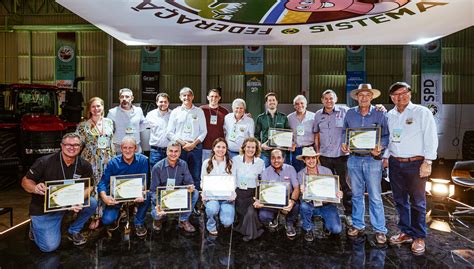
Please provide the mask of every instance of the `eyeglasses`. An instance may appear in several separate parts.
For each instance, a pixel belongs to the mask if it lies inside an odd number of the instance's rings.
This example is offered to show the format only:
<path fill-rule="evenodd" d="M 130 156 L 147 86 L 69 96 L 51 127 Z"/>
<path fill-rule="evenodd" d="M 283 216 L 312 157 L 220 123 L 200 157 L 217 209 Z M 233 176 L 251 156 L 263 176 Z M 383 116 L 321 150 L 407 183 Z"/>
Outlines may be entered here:
<path fill-rule="evenodd" d="M 71 148 L 78 148 L 82 145 L 80 144 L 62 144 L 63 146 Z"/>
<path fill-rule="evenodd" d="M 396 94 L 391 94 L 391 96 L 396 98 L 400 97 L 404 97 L 409 96 L 407 95 L 411 92 L 409 91 L 405 92 Z"/>

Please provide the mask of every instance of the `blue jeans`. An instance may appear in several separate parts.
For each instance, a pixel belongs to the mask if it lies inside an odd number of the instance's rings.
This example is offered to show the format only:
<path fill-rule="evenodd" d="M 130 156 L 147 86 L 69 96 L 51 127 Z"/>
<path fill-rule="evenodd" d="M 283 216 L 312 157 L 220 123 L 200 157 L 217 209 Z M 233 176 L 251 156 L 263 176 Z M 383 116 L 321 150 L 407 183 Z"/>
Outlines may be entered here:
<path fill-rule="evenodd" d="M 156 211 L 156 192 L 152 192 L 151 195 L 152 208 L 151 211 L 152 218 L 155 220 L 160 220 L 166 218 L 166 214 L 165 216 L 159 216 Z M 199 192 L 195 189 L 192 194 L 191 201 L 191 210 L 194 208 L 199 197 Z M 190 214 L 191 216 L 192 211 L 190 212 L 180 213 L 179 216 L 179 220 L 181 221 L 185 221 L 189 220 Z"/>
<path fill-rule="evenodd" d="M 385 219 L 383 203 L 381 195 L 382 165 L 382 160 L 376 160 L 369 156 L 357 156 L 351 155 L 348 160 L 348 171 L 353 195 L 352 198 L 352 214 L 353 226 L 358 229 L 366 228 L 364 219 L 365 211 L 365 200 L 364 195 L 366 188 L 369 196 L 369 207 L 370 221 L 375 231 L 386 234 L 387 230 L 385 226 Z"/>
<path fill-rule="evenodd" d="M 302 169 L 306 167 L 305 166 L 304 162 L 296 159 L 297 156 L 302 154 L 302 148 L 304 147 L 296 147 L 294 152 L 291 152 L 291 164 L 295 169 L 297 173 Z"/>
<path fill-rule="evenodd" d="M 149 161 L 150 167 L 149 171 L 152 171 L 152 169 L 156 163 L 157 163 L 161 160 L 167 157 L 166 152 L 166 148 L 152 149 L 154 148 L 150 149 L 150 156 Z"/>
<path fill-rule="evenodd" d="M 421 164 L 423 163 L 423 160 L 408 162 L 400 162 L 392 157 L 389 160 L 389 177 L 394 199 L 399 216 L 399 221 L 398 226 L 402 232 L 416 238 L 426 238 L 426 201 L 425 190 L 426 178 L 420 178 L 419 173 Z"/>
<path fill-rule="evenodd" d="M 319 207 L 314 207 L 312 202 L 302 201 L 301 204 L 300 213 L 303 223 L 302 227 L 306 231 L 313 230 L 314 226 L 312 219 L 313 215 L 318 215 L 322 217 L 324 221 L 325 228 L 333 234 L 337 234 L 341 233 L 342 229 L 341 221 L 338 212 L 336 205 L 331 203 L 325 204 Z"/>
<path fill-rule="evenodd" d="M 42 252 L 51 252 L 57 249 L 61 241 L 61 224 L 64 214 L 68 211 L 59 211 L 36 216 L 31 216 L 31 227 L 35 243 Z M 68 231 L 69 234 L 74 234 L 79 233 L 90 217 L 95 213 L 97 206 L 97 200 L 91 196 L 90 201 L 90 206 L 84 208 L 79 212 L 75 221 L 69 226 Z"/>
<path fill-rule="evenodd" d="M 212 149 L 202 149 L 202 162 L 205 162 L 203 161 L 209 158 L 212 151 Z"/>
<path fill-rule="evenodd" d="M 235 211 L 234 203 L 227 201 L 220 201 L 212 200 L 205 203 L 205 209 L 207 217 L 207 221 L 206 226 L 207 230 L 211 232 L 217 230 L 217 223 L 215 218 L 219 213 L 219 218 L 221 223 L 224 227 L 228 227 L 232 225 L 234 221 Z"/>
<path fill-rule="evenodd" d="M 105 206 L 105 207 L 103 211 L 102 222 L 104 225 L 108 225 L 114 223 L 112 222 L 116 221 L 119 215 L 122 204 L 117 204 L 119 205 L 109 206 Z M 144 225 L 146 214 L 149 208 L 150 204 L 150 193 L 148 192 L 146 196 L 146 198 L 144 202 L 138 204 L 138 209 L 134 219 L 134 224 L 137 225 Z"/>
<path fill-rule="evenodd" d="M 267 224 L 273 220 L 275 219 L 275 215 L 280 211 L 279 209 L 269 208 L 261 208 L 259 211 L 259 219 L 262 223 Z M 298 202 L 296 202 L 293 207 L 291 211 L 286 215 L 286 220 L 287 224 L 291 224 L 292 225 L 296 222 L 299 212 L 300 206 Z"/>
<path fill-rule="evenodd" d="M 187 162 L 189 170 L 193 178 L 194 183 L 196 190 L 200 190 L 201 173 L 202 159 L 202 143 L 199 143 L 193 150 L 189 152 L 188 152 L 182 149 L 180 158 L 185 161 Z"/>

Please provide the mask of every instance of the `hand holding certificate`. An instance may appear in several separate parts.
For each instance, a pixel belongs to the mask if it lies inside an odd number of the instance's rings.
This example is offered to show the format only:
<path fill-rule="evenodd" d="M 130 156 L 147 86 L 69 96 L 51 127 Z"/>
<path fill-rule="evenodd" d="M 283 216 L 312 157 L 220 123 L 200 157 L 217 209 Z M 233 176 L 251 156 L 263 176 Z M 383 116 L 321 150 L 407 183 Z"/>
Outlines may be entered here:
<path fill-rule="evenodd" d="M 91 205 L 89 200 L 90 194 L 90 178 L 81 178 L 79 179 L 70 179 L 64 180 L 46 181 L 45 184 L 46 191 L 45 196 L 44 212 L 50 212 L 66 210 L 72 209 L 78 206 L 87 207 Z"/>
<path fill-rule="evenodd" d="M 291 129 L 287 129 L 269 128 L 268 135 L 268 146 L 285 150 L 290 150 L 293 146 L 293 132 Z"/>
<path fill-rule="evenodd" d="M 235 195 L 236 181 L 234 176 L 204 176 L 202 180 L 202 195 L 208 200 L 231 200 L 235 199 Z"/>
<path fill-rule="evenodd" d="M 341 201 L 338 195 L 339 189 L 339 177 L 336 175 L 309 175 L 305 177 L 303 184 L 304 188 L 303 197 L 304 200 L 314 200 L 327 202 L 338 203 Z"/>
<path fill-rule="evenodd" d="M 257 191 L 257 198 L 259 202 L 264 207 L 281 209 L 287 207 L 289 204 L 290 187 L 288 182 L 280 182 L 260 181 L 256 191 Z"/>
<path fill-rule="evenodd" d="M 176 186 L 172 189 L 170 189 L 165 186 L 163 187 L 158 187 L 157 190 L 157 203 L 156 203 L 159 207 L 159 211 L 163 211 L 165 214 L 172 213 L 182 213 L 191 211 L 191 197 L 190 186 Z"/>
<path fill-rule="evenodd" d="M 113 198 L 118 202 L 129 202 L 134 201 L 137 199 L 144 199 L 144 194 L 146 183 L 146 174 L 134 174 L 132 175 L 118 175 L 110 177 L 110 189 L 111 187 L 110 193 Z"/>
<path fill-rule="evenodd" d="M 381 127 L 365 127 L 363 128 L 346 128 L 346 144 L 350 151 L 359 151 L 370 152 L 380 144 L 381 136 Z"/>

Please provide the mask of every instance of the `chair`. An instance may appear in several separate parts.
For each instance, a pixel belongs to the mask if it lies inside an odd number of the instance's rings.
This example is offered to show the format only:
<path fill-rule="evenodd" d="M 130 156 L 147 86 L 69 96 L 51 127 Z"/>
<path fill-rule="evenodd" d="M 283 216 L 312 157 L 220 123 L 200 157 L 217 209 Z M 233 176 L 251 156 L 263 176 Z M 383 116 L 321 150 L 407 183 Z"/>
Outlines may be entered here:
<path fill-rule="evenodd" d="M 472 191 L 474 188 L 474 160 L 469 161 L 460 161 L 456 162 L 451 173 L 452 182 L 456 185 L 466 188 L 465 191 Z M 461 202 L 450 198 L 450 200 L 462 206 L 456 208 L 456 210 L 453 215 L 465 214 L 469 214 L 474 213 L 474 207 Z"/>

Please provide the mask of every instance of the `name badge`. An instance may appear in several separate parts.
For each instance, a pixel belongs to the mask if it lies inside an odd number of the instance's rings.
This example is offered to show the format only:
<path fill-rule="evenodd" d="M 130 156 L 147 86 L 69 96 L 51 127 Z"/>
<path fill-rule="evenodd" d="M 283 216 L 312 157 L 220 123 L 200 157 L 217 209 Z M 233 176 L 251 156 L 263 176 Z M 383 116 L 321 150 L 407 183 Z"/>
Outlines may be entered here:
<path fill-rule="evenodd" d="M 336 127 L 343 127 L 343 124 L 344 122 L 342 118 L 336 118 Z"/>
<path fill-rule="evenodd" d="M 192 131 L 192 124 L 190 123 L 186 123 L 184 127 L 184 133 L 191 133 Z"/>
<path fill-rule="evenodd" d="M 127 134 L 133 134 L 134 133 L 134 129 L 133 126 L 130 125 L 126 127 L 125 132 Z"/>
<path fill-rule="evenodd" d="M 392 142 L 396 143 L 400 143 L 401 140 L 401 136 L 403 129 L 399 128 L 395 128 L 397 129 L 393 129 L 392 133 L 391 131 L 392 137 Z"/>
<path fill-rule="evenodd" d="M 245 176 L 244 176 L 240 178 L 239 183 L 239 189 L 246 190 L 247 190 L 248 186 L 249 177 Z"/>
<path fill-rule="evenodd" d="M 229 141 L 235 142 L 237 138 L 237 133 L 234 131 L 232 131 L 229 135 Z"/>
<path fill-rule="evenodd" d="M 305 132 L 304 127 L 304 125 L 303 124 L 299 124 L 296 129 L 297 129 L 297 136 L 303 136 Z"/>
<path fill-rule="evenodd" d="M 99 150 L 100 149 L 104 149 L 108 147 L 109 143 L 109 138 L 105 136 L 99 136 L 98 138 L 98 142 L 97 142 Z"/>
<path fill-rule="evenodd" d="M 73 174 L 73 178 L 76 179 L 82 178 L 81 177 L 81 175 L 77 174 Z"/>
<path fill-rule="evenodd" d="M 169 178 L 167 179 L 166 190 L 173 190 L 175 186 L 175 179 L 173 178 Z"/>
<path fill-rule="evenodd" d="M 217 125 L 217 115 L 211 115 L 210 118 L 210 124 L 213 125 Z"/>

